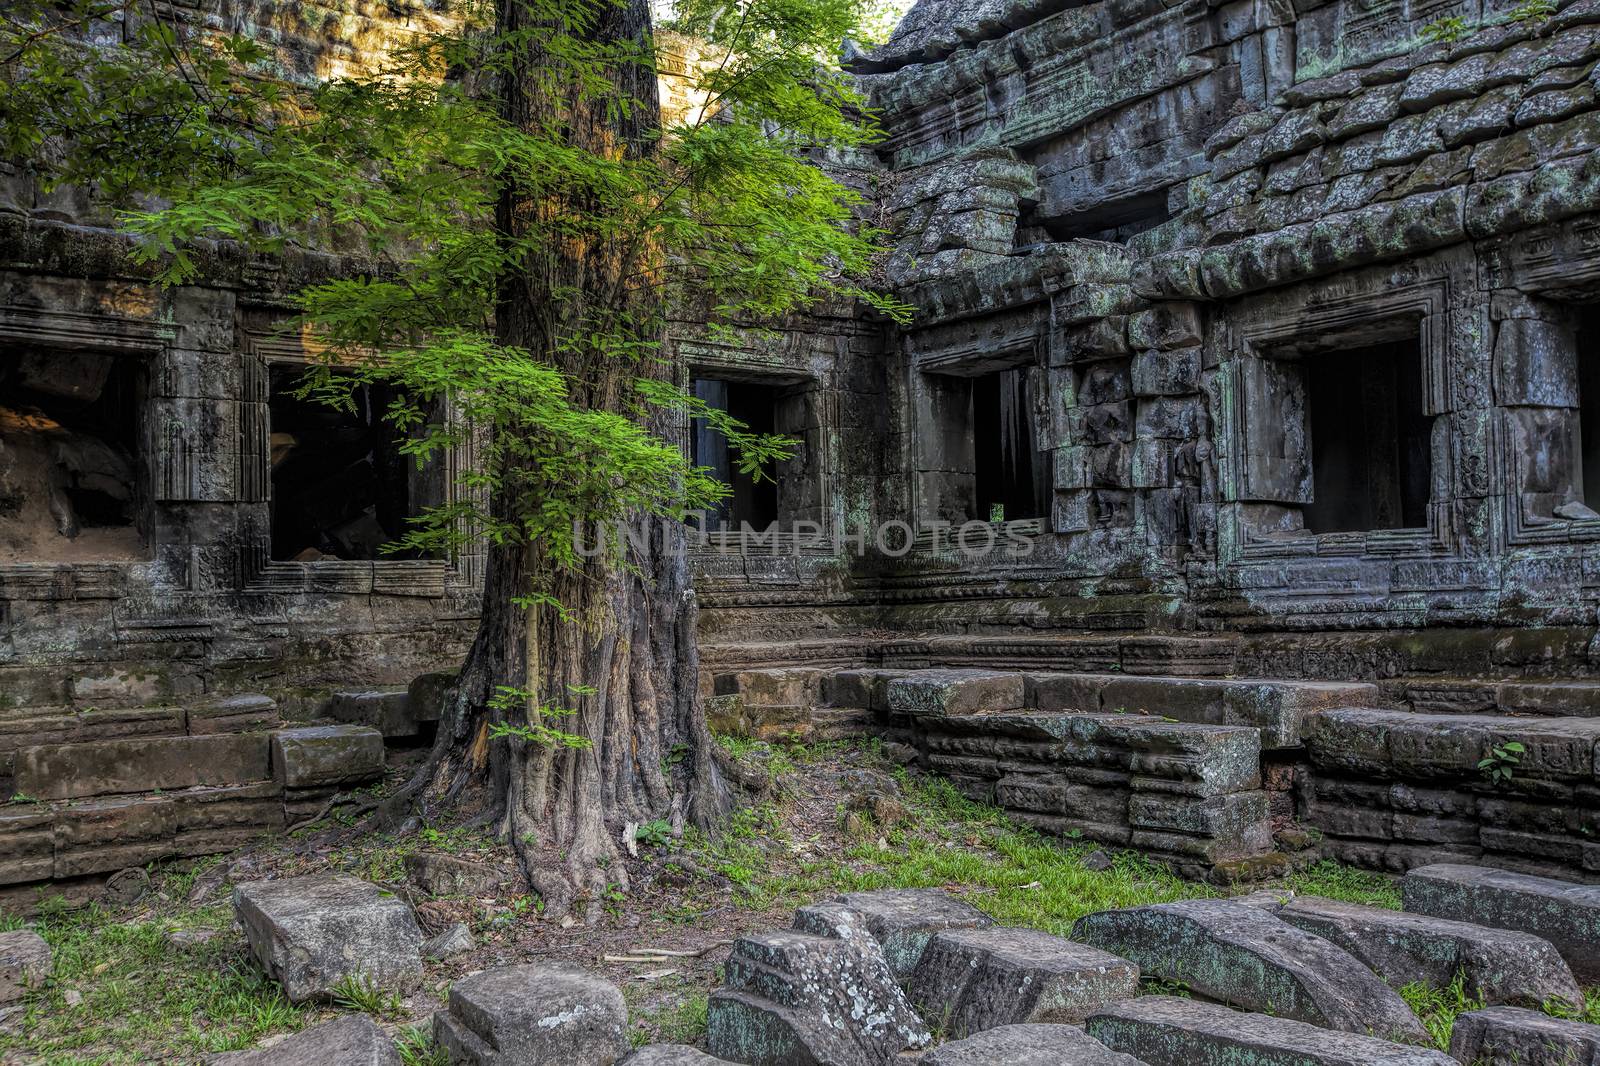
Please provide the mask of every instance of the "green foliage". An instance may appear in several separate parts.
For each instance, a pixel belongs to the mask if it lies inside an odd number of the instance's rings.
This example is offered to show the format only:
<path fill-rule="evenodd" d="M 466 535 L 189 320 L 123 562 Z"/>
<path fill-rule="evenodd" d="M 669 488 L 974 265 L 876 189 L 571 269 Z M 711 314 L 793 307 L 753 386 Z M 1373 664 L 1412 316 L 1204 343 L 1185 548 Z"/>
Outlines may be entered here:
<path fill-rule="evenodd" d="M 1542 20 L 1554 14 L 1556 10 L 1556 4 L 1551 0 L 1523 0 L 1507 13 L 1507 21 L 1515 23 L 1525 21 Z"/>
<path fill-rule="evenodd" d="M 1456 1018 L 1461 1014 L 1481 1009 L 1486 1005 L 1482 999 L 1468 994 L 1463 975 L 1458 973 L 1450 985 L 1441 990 L 1420 982 L 1410 983 L 1399 989 L 1400 994 L 1420 1020 L 1438 1048 L 1442 1050 L 1448 1049 Z"/>
<path fill-rule="evenodd" d="M 333 1003 L 341 1009 L 362 1012 L 380 1018 L 396 1018 L 404 1015 L 404 1003 L 398 994 L 382 988 L 363 974 L 356 973 L 348 975 L 336 984 L 332 991 Z"/>
<path fill-rule="evenodd" d="M 405 1066 L 450 1066 L 448 1053 L 445 1049 L 434 1042 L 432 1022 L 425 1022 L 414 1025 L 401 1027 L 395 1033 L 396 1050 Z"/>
<path fill-rule="evenodd" d="M 1449 16 L 1437 19 L 1422 28 L 1421 35 L 1424 40 L 1433 43 L 1455 43 L 1464 39 L 1472 32 L 1473 26 L 1462 16 Z"/>
<path fill-rule="evenodd" d="M 1398 879 L 1386 875 L 1340 865 L 1330 860 L 1324 860 L 1306 870 L 1290 875 L 1286 880 L 1286 886 L 1296 894 L 1320 897 L 1396 910 L 1403 908 Z"/>
<path fill-rule="evenodd" d="M 1478 770 L 1492 783 L 1498 785 L 1509 784 L 1526 751 L 1525 744 L 1513 741 L 1504 744 L 1491 746 L 1489 754 L 1478 762 Z"/>
<path fill-rule="evenodd" d="M 548 748 L 586 749 L 592 747 L 592 742 L 583 736 L 554 728 L 546 723 L 552 719 L 570 718 L 578 714 L 575 710 L 539 702 L 531 691 L 519 687 L 501 685 L 489 701 L 490 709 L 502 714 L 525 713 L 529 724 L 519 724 L 502 720 L 493 722 L 490 729 L 490 739 L 512 738 L 528 743 Z"/>
<path fill-rule="evenodd" d="M 638 825 L 635 830 L 634 838 L 638 843 L 650 847 L 658 848 L 667 846 L 672 838 L 671 825 L 666 819 L 657 819 Z"/>
<path fill-rule="evenodd" d="M 327 247 L 350 249 L 354 271 L 303 288 L 295 328 L 327 348 L 302 385 L 305 393 L 339 406 L 372 381 L 399 386 L 388 415 L 405 452 L 421 464 L 471 443 L 478 463 L 461 477 L 455 501 L 425 513 L 392 548 L 448 556 L 476 537 L 530 549 L 530 585 L 521 606 L 552 606 L 551 575 L 580 567 L 585 534 L 645 515 L 673 518 L 718 502 L 728 489 L 688 461 L 670 426 L 699 418 L 730 439 L 744 471 L 755 474 L 792 454 L 792 440 L 755 433 L 681 389 L 663 340 L 667 308 L 690 308 L 713 335 L 733 336 L 824 300 L 860 300 L 894 316 L 905 309 L 862 287 L 881 235 L 856 221 L 863 201 L 812 162 L 823 154 L 868 146 L 878 137 L 859 92 L 834 58 L 869 12 L 860 0 L 682 0 L 674 24 L 723 58 L 690 74 L 704 107 L 664 130 L 650 120 L 654 104 L 619 87 L 655 81 L 652 39 L 606 40 L 596 29 L 621 0 L 526 0 L 514 24 L 471 10 L 460 33 L 419 36 L 370 70 L 310 83 L 278 76 L 274 55 L 253 40 L 193 33 L 153 13 L 122 34 L 123 2 L 19 0 L 0 34 L 0 146 L 15 159 L 49 157 L 41 181 L 89 184 L 124 209 L 121 223 L 166 284 L 188 283 L 205 275 L 219 240 L 268 254 Z M 574 140 L 575 114 L 637 119 L 645 135 L 637 150 L 596 150 Z M 532 347 L 503 342 L 496 326 L 522 294 L 538 294 Z M 606 290 L 561 281 L 560 263 L 603 255 L 622 281 Z M 510 122 L 497 92 L 513 78 L 533 79 L 540 113 Z M 627 565 L 627 545 L 608 539 L 612 561 Z M 531 723 L 531 742 L 561 743 Z M 590 374 L 621 379 L 620 394 Z"/>

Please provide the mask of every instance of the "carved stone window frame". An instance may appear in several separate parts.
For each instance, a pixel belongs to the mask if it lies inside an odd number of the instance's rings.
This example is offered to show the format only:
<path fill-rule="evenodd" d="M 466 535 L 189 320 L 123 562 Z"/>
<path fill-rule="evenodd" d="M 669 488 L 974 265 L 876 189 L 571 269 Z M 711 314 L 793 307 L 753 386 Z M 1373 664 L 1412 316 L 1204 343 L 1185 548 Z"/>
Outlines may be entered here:
<path fill-rule="evenodd" d="M 263 522 L 258 535 L 246 539 L 241 548 L 241 583 L 245 592 L 365 595 L 376 594 L 433 598 L 476 591 L 482 584 L 487 547 L 482 538 L 474 537 L 468 548 L 452 559 L 283 561 L 271 559 L 270 523 Z M 268 503 L 271 483 L 268 405 L 271 367 L 308 367 L 317 354 L 287 334 L 242 329 L 245 371 L 240 408 L 255 408 L 257 416 L 240 418 L 251 426 L 260 450 L 250 453 L 257 469 L 242 481 L 259 485 L 259 494 L 245 502 Z M 468 445 L 451 448 L 444 456 L 443 484 L 448 503 L 462 499 L 461 476 L 475 466 L 481 442 L 475 438 Z M 445 416 L 452 421 L 458 417 L 455 407 L 447 402 Z"/>
<path fill-rule="evenodd" d="M 669 339 L 678 371 L 678 385 L 688 391 L 696 379 L 707 378 L 796 391 L 812 395 L 817 406 L 817 425 L 808 430 L 801 445 L 816 459 L 810 464 L 810 476 L 815 479 L 808 489 L 822 502 L 829 521 L 834 521 L 831 490 L 838 466 L 838 457 L 831 446 L 835 435 L 826 431 L 839 423 L 834 393 L 815 369 L 787 359 L 776 359 L 756 349 L 720 343 L 703 338 L 676 337 Z M 744 553 L 738 533 L 711 533 L 705 546 L 691 551 L 698 558 Z M 677 415 L 673 427 L 686 458 L 691 454 L 692 442 L 690 421 L 686 413 Z M 775 548 L 763 541 L 762 552 L 776 551 L 780 555 L 794 554 L 793 530 L 782 529 L 784 519 L 779 516 L 780 531 Z M 830 547 L 805 550 L 805 555 L 832 555 Z"/>
<path fill-rule="evenodd" d="M 163 362 L 178 335 L 172 324 L 155 319 L 96 312 L 57 310 L 39 307 L 0 306 L 0 345 L 91 351 L 118 358 L 143 360 L 151 387 L 146 399 L 147 410 L 140 412 L 142 456 L 138 468 L 145 505 L 136 522 L 146 543 L 139 558 L 88 562 L 24 561 L 0 565 L 0 591 L 30 586 L 30 577 L 45 572 L 82 571 L 89 587 L 82 596 L 74 591 L 70 598 L 104 598 L 107 578 L 119 589 L 129 572 L 137 568 L 148 568 L 157 561 L 153 530 L 159 523 L 159 509 L 171 496 L 158 490 L 163 481 L 157 456 L 150 453 L 155 431 L 148 423 L 156 396 L 156 384 Z M 66 591 L 52 581 L 52 599 Z"/>
<path fill-rule="evenodd" d="M 1224 560 L 1244 563 L 1291 558 L 1431 559 L 1452 555 L 1458 548 L 1451 514 L 1456 478 L 1452 463 L 1452 369 L 1458 365 L 1451 343 L 1452 279 L 1447 265 L 1422 261 L 1390 270 L 1368 269 L 1244 299 L 1225 316 L 1224 354 L 1213 389 L 1224 517 L 1219 524 L 1219 550 Z M 1251 461 L 1244 376 L 1263 362 L 1336 350 L 1350 338 L 1385 340 L 1416 335 L 1422 360 L 1424 415 L 1433 420 L 1430 492 L 1427 527 L 1331 533 L 1253 534 L 1242 513 L 1254 498 L 1248 487 Z"/>

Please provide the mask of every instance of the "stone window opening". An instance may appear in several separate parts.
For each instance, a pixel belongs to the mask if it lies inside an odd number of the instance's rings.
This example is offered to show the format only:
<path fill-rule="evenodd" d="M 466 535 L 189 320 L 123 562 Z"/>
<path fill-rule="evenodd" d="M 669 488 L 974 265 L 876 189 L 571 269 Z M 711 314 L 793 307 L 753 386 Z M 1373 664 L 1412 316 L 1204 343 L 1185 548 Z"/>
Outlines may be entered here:
<path fill-rule="evenodd" d="M 1305 529 L 1316 534 L 1427 528 L 1432 477 L 1431 420 L 1424 409 L 1422 355 L 1419 338 L 1415 336 L 1310 356 L 1304 364 L 1307 423 L 1312 472 L 1311 501 L 1303 507 Z"/>
<path fill-rule="evenodd" d="M 695 420 L 690 429 L 691 463 L 709 469 L 714 477 L 731 488 L 731 494 L 707 511 L 704 528 L 708 531 L 740 531 L 745 523 L 758 532 L 786 519 L 780 488 L 784 464 L 764 470 L 760 479 L 738 469 L 738 458 L 726 438 L 703 420 Z M 799 428 L 782 417 L 784 387 L 768 384 L 698 376 L 691 382 L 694 396 L 712 408 L 726 412 L 757 434 L 785 433 L 797 437 Z"/>
<path fill-rule="evenodd" d="M 1171 220 L 1168 189 L 1162 188 L 1096 204 L 1093 210 L 1064 215 L 1037 215 L 1018 229 L 1018 245 L 1022 246 L 1082 239 L 1098 240 L 1122 244 L 1139 234 L 1153 229 Z"/>
<path fill-rule="evenodd" d="M 271 366 L 269 401 L 271 461 L 271 555 L 274 560 L 301 562 L 417 559 L 419 553 L 383 551 L 409 529 L 408 520 L 442 499 L 435 463 L 419 471 L 414 457 L 402 453 L 396 430 L 384 416 L 397 394 L 392 385 L 362 385 L 353 391 L 353 410 L 295 394 L 305 375 L 300 365 Z"/>
<path fill-rule="evenodd" d="M 1049 464 L 1039 450 L 1035 410 L 1034 377 L 1027 368 L 1012 368 L 972 379 L 971 422 L 974 468 L 974 507 L 972 517 L 977 520 L 1006 521 L 1047 518 L 1050 513 L 1052 491 Z"/>
<path fill-rule="evenodd" d="M 149 497 L 142 472 L 146 370 L 143 358 L 90 351 L 24 348 L 0 355 L 0 560 L 15 562 L 78 562 L 134 560 L 145 556 L 143 532 Z"/>

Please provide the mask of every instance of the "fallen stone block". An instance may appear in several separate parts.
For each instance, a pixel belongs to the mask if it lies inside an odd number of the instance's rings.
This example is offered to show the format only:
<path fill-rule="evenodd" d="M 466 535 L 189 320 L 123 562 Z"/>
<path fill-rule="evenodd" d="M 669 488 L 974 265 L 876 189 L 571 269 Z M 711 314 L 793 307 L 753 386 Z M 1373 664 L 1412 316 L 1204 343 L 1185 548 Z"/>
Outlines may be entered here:
<path fill-rule="evenodd" d="M 1323 939 L 1291 926 L 1263 909 L 1222 900 L 1193 900 L 1100 912 L 1078 920 L 1071 938 L 1101 948 L 1138 965 L 1144 974 L 1181 982 L 1203 997 L 1327 1028 L 1420 1044 L 1429 1042 L 1428 1033 L 1397 993 L 1351 955 Z"/>
<path fill-rule="evenodd" d="M 192 736 L 226 733 L 240 733 L 269 730 L 282 724 L 275 700 L 264 695 L 254 694 L 242 694 L 188 708 L 186 723 L 188 733 Z"/>
<path fill-rule="evenodd" d="M 28 992 L 50 977 L 53 971 L 53 958 L 50 946 L 39 934 L 30 930 L 17 930 L 0 934 L 0 1005 L 19 1001 Z"/>
<path fill-rule="evenodd" d="M 888 710 L 897 713 L 924 716 L 955 716 L 1018 710 L 1025 705 L 1025 679 L 1023 674 L 975 670 L 925 670 L 894 678 L 887 683 Z"/>
<path fill-rule="evenodd" d="M 1451 1057 L 1471 1066 L 1600 1066 L 1600 1026 L 1551 1017 L 1539 1011 L 1502 1006 L 1463 1014 L 1456 1018 L 1450 1045 Z"/>
<path fill-rule="evenodd" d="M 822 680 L 822 698 L 824 703 L 830 707 L 867 709 L 876 711 L 887 710 L 887 684 L 895 677 L 904 676 L 905 671 L 863 669 L 842 671 L 824 676 Z"/>
<path fill-rule="evenodd" d="M 914 970 L 931 937 L 939 931 L 961 929 L 987 929 L 994 925 L 993 919 L 976 908 L 939 889 L 887 889 L 843 894 L 834 899 L 861 915 L 868 931 L 878 943 L 891 972 L 897 981 L 904 982 Z M 806 908 L 797 913 L 797 927 Z"/>
<path fill-rule="evenodd" d="M 1579 1007 L 1584 1000 L 1570 969 L 1552 944 L 1538 936 L 1446 919 L 1312 897 L 1298 897 L 1276 912 L 1281 920 L 1327 940 L 1352 954 L 1395 988 L 1419 981 L 1437 988 L 1447 987 L 1459 973 L 1469 994 L 1491 1005 L 1511 1004 L 1535 1007 L 1555 998 Z"/>
<path fill-rule="evenodd" d="M 470 952 L 475 946 L 475 942 L 467 926 L 462 923 L 455 923 L 443 931 L 423 942 L 421 952 L 425 958 L 438 961 L 445 961 Z"/>
<path fill-rule="evenodd" d="M 794 669 L 749 670 L 715 675 L 713 681 L 714 695 L 740 695 L 747 705 L 767 705 L 809 707 L 818 702 L 823 672 L 817 669 L 798 668 Z"/>
<path fill-rule="evenodd" d="M 210 1066 L 349 1066 L 402 1066 L 403 1062 L 391 1038 L 367 1016 L 358 1014 L 344 1016 L 289 1036 L 268 1048 L 247 1050 L 210 1056 L 207 1061 Z"/>
<path fill-rule="evenodd" d="M 479 896 L 489 894 L 512 878 L 506 871 L 493 865 L 439 853 L 423 852 L 407 854 L 403 861 L 407 881 L 428 893 L 437 896 L 451 896 L 460 895 Z"/>
<path fill-rule="evenodd" d="M 421 985 L 421 934 L 408 904 L 380 892 L 376 886 L 346 875 L 325 874 L 291 879 L 253 882 L 236 886 L 233 907 L 255 957 L 273 978 L 280 982 L 292 1003 L 331 998 L 337 985 L 348 979 L 364 981 L 382 988 L 408 992 Z"/>
<path fill-rule="evenodd" d="M 611 1066 L 628 1053 L 627 1010 L 618 987 L 572 963 L 542 962 L 481 972 L 453 984 L 446 1009 L 434 1014 L 435 1039 L 446 1051 L 452 1063 L 464 1066 Z"/>
<path fill-rule="evenodd" d="M 1087 1019 L 1086 1031 L 1109 1048 L 1130 1055 L 1147 1066 L 1395 1066 L 1460 1066 L 1443 1052 L 1393 1043 L 1365 1035 L 1334 1031 L 1292 1019 L 1237 1011 L 1215 1004 L 1180 997 L 1148 996 L 1111 1005 Z"/>
<path fill-rule="evenodd" d="M 345 724 L 366 726 L 376 729 L 386 738 L 406 738 L 418 736 L 419 726 L 409 709 L 409 698 L 407 690 L 373 690 L 363 691 L 335 692 L 332 696 L 326 713 L 329 718 Z"/>
<path fill-rule="evenodd" d="M 923 1022 L 910 1007 L 861 915 L 840 903 L 823 903 L 804 908 L 806 928 L 825 929 L 829 936 L 791 930 L 739 938 L 725 967 L 725 985 L 712 994 L 708 1011 L 707 1050 L 713 1055 L 753 1066 L 789 1066 L 793 1064 L 828 1064 L 832 1066 L 886 1066 L 904 1050 L 924 1048 L 932 1038 Z"/>
<path fill-rule="evenodd" d="M 407 690 L 409 712 L 415 721 L 422 723 L 437 723 L 442 718 L 446 702 L 457 680 L 458 674 L 454 672 L 440 671 L 420 675 L 411 681 Z"/>
<path fill-rule="evenodd" d="M 908 997 L 926 1020 L 959 1037 L 1018 1022 L 1079 1023 L 1104 1004 L 1136 995 L 1140 972 L 1134 964 L 1094 947 L 1075 943 L 1039 930 L 1020 928 L 944 931 L 933 936 L 906 986 Z"/>
<path fill-rule="evenodd" d="M 1439 864 L 1412 869 L 1401 881 L 1405 911 L 1529 933 L 1553 943 L 1580 981 L 1600 982 L 1600 887 L 1462 864 Z"/>
<path fill-rule="evenodd" d="M 688 1045 L 673 1044 L 669 1045 L 654 1045 L 637 1050 L 621 1061 L 621 1066 L 736 1066 L 723 1059 L 716 1058 Z"/>
<path fill-rule="evenodd" d="M 1132 1056 L 1113 1051 L 1075 1026 L 1052 1024 L 1016 1024 L 994 1028 L 966 1038 L 941 1045 L 923 1056 L 919 1066 L 1143 1066 Z"/>
<path fill-rule="evenodd" d="M 279 783 L 291 788 L 300 788 L 362 782 L 381 776 L 384 764 L 383 734 L 371 727 L 355 725 L 329 725 L 280 730 L 272 735 L 271 754 L 273 776 Z"/>

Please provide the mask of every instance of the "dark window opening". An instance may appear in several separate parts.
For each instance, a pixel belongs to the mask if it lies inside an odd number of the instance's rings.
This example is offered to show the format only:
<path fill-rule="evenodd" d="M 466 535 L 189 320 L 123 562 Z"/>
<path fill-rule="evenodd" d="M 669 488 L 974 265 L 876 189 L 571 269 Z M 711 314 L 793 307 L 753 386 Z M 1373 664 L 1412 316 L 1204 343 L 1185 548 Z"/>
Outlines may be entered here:
<path fill-rule="evenodd" d="M 731 493 L 707 513 L 705 528 L 738 530 L 746 522 L 755 530 L 765 530 L 779 518 L 779 495 L 774 470 L 766 469 L 759 481 L 738 469 L 737 458 L 724 436 L 701 420 L 695 420 L 691 435 L 691 460 L 695 465 L 708 468 L 717 479 L 730 487 Z M 755 433 L 768 434 L 775 432 L 779 389 L 773 386 L 715 379 L 694 379 L 693 386 L 695 396 L 710 407 L 727 412 Z"/>
<path fill-rule="evenodd" d="M 1093 239 L 1121 243 L 1142 232 L 1155 228 L 1170 219 L 1168 190 L 1161 189 L 1095 205 L 1094 209 L 1065 215 L 1038 218 L 1035 223 L 1049 240 L 1057 242 L 1079 239 Z"/>
<path fill-rule="evenodd" d="M 418 558 L 418 552 L 382 552 L 410 528 L 408 520 L 439 500 L 432 468 L 419 472 L 414 457 L 401 453 L 397 431 L 383 417 L 397 394 L 391 385 L 360 386 L 353 392 L 354 411 L 294 395 L 305 374 L 300 368 L 286 367 L 271 371 L 270 418 L 272 479 L 271 515 L 273 559 L 290 561 L 404 559 Z"/>
<path fill-rule="evenodd" d="M 1049 467 L 1038 455 L 1032 389 L 1027 369 L 1012 369 L 972 379 L 972 426 L 974 455 L 976 520 L 1043 518 L 1048 515 L 1050 498 Z"/>
<path fill-rule="evenodd" d="M 1303 509 L 1306 529 L 1319 533 L 1390 529 L 1426 528 L 1431 485 L 1431 421 L 1423 412 L 1422 356 L 1419 341 L 1410 339 L 1310 357 L 1306 367 L 1314 501 Z"/>
<path fill-rule="evenodd" d="M 1580 320 L 1576 351 L 1579 397 L 1583 502 L 1591 509 L 1600 510 L 1600 308 L 1585 308 Z"/>
<path fill-rule="evenodd" d="M 143 364 L 139 359 L 91 352 L 35 349 L 0 358 L 0 557 L 15 561 L 71 562 L 134 559 L 143 554 L 139 523 L 144 502 L 140 472 L 141 415 L 144 399 Z"/>

